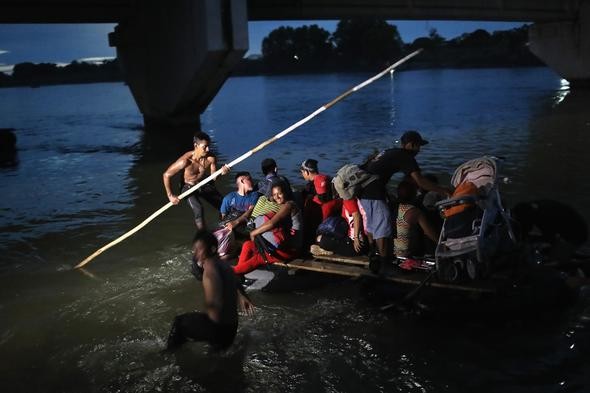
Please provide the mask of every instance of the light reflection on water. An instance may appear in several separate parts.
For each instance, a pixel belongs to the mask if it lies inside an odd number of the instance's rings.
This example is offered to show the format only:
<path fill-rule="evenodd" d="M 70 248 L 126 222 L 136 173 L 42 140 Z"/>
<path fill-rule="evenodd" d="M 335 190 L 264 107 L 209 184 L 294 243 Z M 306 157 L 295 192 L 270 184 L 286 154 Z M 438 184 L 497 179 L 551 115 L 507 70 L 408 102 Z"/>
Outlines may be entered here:
<path fill-rule="evenodd" d="M 275 294 L 254 293 L 259 312 L 252 319 L 243 319 L 235 346 L 223 354 L 210 354 L 204 345 L 191 345 L 176 356 L 159 354 L 172 317 L 201 304 L 201 294 L 187 270 L 192 223 L 186 206 L 174 207 L 132 238 L 96 259 L 85 274 L 68 270 L 73 264 L 124 232 L 167 202 L 161 184 L 161 172 L 190 145 L 190 136 L 182 148 L 165 147 L 162 138 L 143 135 L 141 119 L 125 86 L 118 83 L 0 90 L 0 126 L 17 128 L 19 165 L 0 169 L 0 313 L 1 383 L 15 391 L 303 391 L 393 391 L 416 392 L 461 391 L 584 391 L 589 335 L 585 302 L 551 323 L 533 324 L 511 319 L 500 313 L 489 318 L 468 310 L 463 313 L 456 310 L 426 318 L 409 315 L 380 313 L 370 297 L 360 296 L 361 284 L 339 281 L 314 288 Z M 547 69 L 449 70 L 398 72 L 366 88 L 237 167 L 259 176 L 259 163 L 265 156 L 277 158 L 281 172 L 300 185 L 298 164 L 307 157 L 319 158 L 321 171 L 332 173 L 345 162 L 361 162 L 372 150 L 390 147 L 405 128 L 418 128 L 431 143 L 417 156 L 423 169 L 447 181 L 457 164 L 485 153 L 505 157 L 501 173 L 511 181 L 502 187 L 509 202 L 540 197 L 568 201 L 590 219 L 590 183 L 585 181 L 589 160 L 590 122 L 588 93 L 570 91 Z M 315 110 L 367 76 L 356 74 L 231 78 L 202 117 L 203 129 L 212 135 L 223 162 L 235 157 Z M 220 189 L 228 192 L 231 181 L 221 180 Z M 35 373 L 35 380 L 22 376 Z"/>

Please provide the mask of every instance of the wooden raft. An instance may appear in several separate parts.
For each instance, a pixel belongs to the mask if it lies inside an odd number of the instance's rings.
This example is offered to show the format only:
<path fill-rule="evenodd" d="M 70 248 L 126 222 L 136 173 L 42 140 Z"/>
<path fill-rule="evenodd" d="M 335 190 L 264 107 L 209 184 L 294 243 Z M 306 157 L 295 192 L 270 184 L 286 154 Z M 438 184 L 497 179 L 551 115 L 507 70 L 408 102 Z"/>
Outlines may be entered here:
<path fill-rule="evenodd" d="M 401 272 L 394 270 L 383 275 L 377 275 L 371 272 L 368 268 L 369 263 L 367 257 L 348 257 L 335 255 L 323 256 L 318 255 L 303 259 L 296 259 L 287 263 L 275 263 L 275 265 L 295 269 L 305 270 L 323 273 L 348 276 L 353 277 L 368 277 L 400 284 L 409 285 L 419 285 L 427 277 L 428 271 L 415 271 Z M 498 280 L 491 279 L 483 281 L 476 281 L 460 283 L 452 283 L 440 282 L 437 278 L 433 278 L 425 285 L 431 287 L 482 293 L 491 293 L 496 292 L 498 285 Z"/>

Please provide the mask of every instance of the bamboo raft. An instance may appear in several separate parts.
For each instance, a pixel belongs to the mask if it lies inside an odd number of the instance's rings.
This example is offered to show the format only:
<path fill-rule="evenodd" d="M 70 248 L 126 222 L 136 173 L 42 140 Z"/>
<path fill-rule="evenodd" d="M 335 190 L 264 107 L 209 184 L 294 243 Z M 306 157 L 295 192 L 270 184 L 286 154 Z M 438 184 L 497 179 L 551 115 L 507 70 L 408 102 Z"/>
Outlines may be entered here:
<path fill-rule="evenodd" d="M 421 285 L 428 275 L 430 271 L 400 271 L 400 269 L 391 269 L 382 275 L 375 274 L 368 269 L 369 264 L 368 257 L 348 257 L 336 255 L 322 256 L 318 255 L 314 255 L 307 258 L 301 259 L 296 259 L 287 263 L 275 263 L 274 266 L 280 266 L 291 269 L 304 270 L 328 274 L 338 275 L 359 278 L 363 277 L 392 282 L 396 284 L 415 286 Z M 427 281 L 424 285 L 429 287 L 478 293 L 495 293 L 503 281 L 501 276 L 495 276 L 485 280 L 472 281 L 457 283 L 452 283 L 442 282 L 435 277 Z"/>

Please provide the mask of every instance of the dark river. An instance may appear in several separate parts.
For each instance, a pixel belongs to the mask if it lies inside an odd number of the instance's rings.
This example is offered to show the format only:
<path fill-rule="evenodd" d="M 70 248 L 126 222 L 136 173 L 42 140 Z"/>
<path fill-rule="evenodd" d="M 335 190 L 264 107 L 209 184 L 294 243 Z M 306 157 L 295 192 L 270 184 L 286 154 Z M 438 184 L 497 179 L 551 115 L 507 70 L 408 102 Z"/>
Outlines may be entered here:
<path fill-rule="evenodd" d="M 590 388 L 590 294 L 583 290 L 578 300 L 567 307 L 509 310 L 491 305 L 488 310 L 451 296 L 449 305 L 422 314 L 378 311 L 383 303 L 358 281 L 337 280 L 275 293 L 252 292 L 258 310 L 254 317 L 242 317 L 235 345 L 224 353 L 210 353 L 204 344 L 190 344 L 176 355 L 161 354 L 173 316 L 202 306 L 202 292 L 188 271 L 193 223 L 187 206 L 174 206 L 133 237 L 99 256 L 83 271 L 71 270 L 80 260 L 127 231 L 167 202 L 160 175 L 173 160 L 193 147 L 189 137 L 173 143 L 142 131 L 142 119 L 125 84 L 95 84 L 85 85 L 0 89 L 0 127 L 14 127 L 18 140 L 17 164 L 0 169 L 0 390 L 7 392 L 187 392 L 197 391 L 306 392 L 587 392 Z M 460 163 L 487 153 L 505 158 L 499 173 L 507 180 L 501 187 L 509 206 L 526 199 L 549 198 L 567 202 L 590 220 L 590 91 L 573 91 L 547 68 L 519 69 L 449 70 L 396 72 L 365 88 L 235 168 L 260 176 L 259 162 L 273 156 L 292 184 L 302 185 L 297 166 L 304 158 L 318 158 L 322 172 L 332 173 L 344 163 L 359 162 L 374 150 L 392 146 L 405 128 L 419 129 L 430 142 L 417 157 L 424 172 L 437 174 L 444 183 Z M 362 74 L 329 74 L 323 75 L 231 78 L 202 116 L 202 128 L 212 136 L 220 162 L 228 162 L 370 76 Z M 231 189 L 228 179 L 219 182 L 223 194 Z"/>

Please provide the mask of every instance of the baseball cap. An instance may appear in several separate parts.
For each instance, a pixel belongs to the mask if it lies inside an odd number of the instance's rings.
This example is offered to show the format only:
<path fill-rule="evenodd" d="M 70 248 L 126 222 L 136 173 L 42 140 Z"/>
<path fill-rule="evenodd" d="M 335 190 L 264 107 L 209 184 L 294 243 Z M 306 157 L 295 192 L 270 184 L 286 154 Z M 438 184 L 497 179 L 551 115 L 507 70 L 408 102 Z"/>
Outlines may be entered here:
<path fill-rule="evenodd" d="M 421 146 L 425 145 L 429 143 L 427 140 L 423 139 L 419 132 L 418 132 L 414 130 L 409 130 L 404 133 L 401 137 L 400 141 L 401 141 L 402 145 L 404 145 L 408 143 L 417 143 L 421 145 Z"/>

